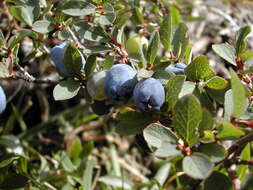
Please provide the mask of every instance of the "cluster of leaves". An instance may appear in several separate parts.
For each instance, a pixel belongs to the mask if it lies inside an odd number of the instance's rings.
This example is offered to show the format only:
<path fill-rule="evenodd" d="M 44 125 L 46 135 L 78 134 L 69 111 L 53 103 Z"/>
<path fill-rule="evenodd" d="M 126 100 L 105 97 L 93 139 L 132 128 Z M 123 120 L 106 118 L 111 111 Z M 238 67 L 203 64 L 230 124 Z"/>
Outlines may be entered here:
<path fill-rule="evenodd" d="M 21 50 L 20 43 L 29 38 L 33 43 L 33 50 L 24 56 L 23 61 L 48 59 L 48 49 L 54 38 L 62 41 L 71 40 L 75 43 L 69 45 L 64 55 L 64 64 L 70 73 L 78 73 L 67 79 L 64 79 L 55 86 L 53 94 L 55 100 L 66 100 L 77 96 L 79 91 L 84 91 L 86 103 L 64 112 L 69 121 L 61 121 L 61 134 L 69 134 L 68 122 L 74 121 L 73 117 L 81 110 L 87 110 L 81 112 L 86 122 L 98 119 L 96 115 L 91 115 L 88 111 L 88 106 L 92 101 L 85 89 L 86 82 L 93 74 L 102 69 L 107 71 L 114 64 L 123 62 L 132 66 L 138 71 L 138 77 L 144 79 L 152 76 L 160 81 L 164 86 L 166 93 L 165 103 L 160 111 L 149 115 L 143 114 L 129 107 L 120 110 L 115 117 L 107 123 L 103 123 L 107 131 L 121 135 L 140 135 L 146 141 L 142 148 L 146 148 L 155 156 L 166 160 L 152 181 L 138 185 L 134 185 L 126 180 L 120 170 L 115 153 L 115 148 L 111 142 L 108 143 L 113 163 L 106 162 L 106 175 L 97 177 L 92 174 L 96 170 L 95 161 L 90 158 L 95 145 L 91 142 L 84 144 L 78 137 L 67 147 L 67 151 L 61 150 L 46 157 L 34 147 L 29 145 L 30 138 L 41 133 L 49 122 L 28 130 L 17 112 L 16 116 L 23 130 L 18 136 L 4 135 L 0 136 L 0 144 L 3 149 L 0 164 L 0 188 L 7 189 L 21 188 L 25 186 L 29 189 L 52 189 L 52 185 L 64 189 L 76 188 L 85 190 L 94 188 L 94 181 L 98 180 L 101 189 L 167 189 L 168 184 L 174 187 L 193 185 L 197 188 L 211 189 L 215 188 L 226 189 L 232 188 L 233 180 L 238 178 L 244 182 L 250 167 L 246 164 L 237 166 L 231 178 L 231 167 L 241 160 L 246 161 L 251 159 L 249 142 L 253 140 L 252 135 L 252 106 L 251 97 L 253 90 L 252 82 L 253 78 L 253 70 L 250 61 L 253 56 L 253 52 L 247 49 L 246 37 L 250 32 L 250 27 L 246 26 L 239 31 L 234 45 L 226 43 L 212 46 L 213 51 L 223 59 L 220 60 L 230 64 L 228 71 L 230 78 L 225 78 L 217 73 L 211 68 L 208 57 L 200 56 L 192 59 L 192 46 L 187 35 L 187 26 L 182 21 L 182 17 L 177 6 L 162 0 L 156 1 L 148 1 L 142 6 L 143 1 L 78 0 L 62 1 L 52 4 L 45 0 L 5 0 L 2 6 L 4 11 L 1 16 L 7 16 L 11 30 L 0 31 L 0 78 L 19 78 L 32 82 L 39 82 L 21 66 L 18 54 Z M 141 55 L 139 59 L 128 57 L 124 44 L 130 36 L 126 34 L 129 30 L 146 36 L 149 40 L 148 46 L 140 49 Z M 181 61 L 187 65 L 184 75 L 178 75 L 164 70 L 167 66 Z M 87 56 L 84 74 L 79 68 L 82 63 L 80 52 Z M 225 150 L 224 143 L 228 140 L 237 140 L 237 144 Z M 50 121 L 57 121 L 62 116 L 57 116 Z M 183 18 L 193 20 L 198 18 Z M 4 129 L 3 134 L 8 134 Z M 172 181 L 176 177 L 178 181 Z M 171 179 L 165 182 L 167 178 Z"/>

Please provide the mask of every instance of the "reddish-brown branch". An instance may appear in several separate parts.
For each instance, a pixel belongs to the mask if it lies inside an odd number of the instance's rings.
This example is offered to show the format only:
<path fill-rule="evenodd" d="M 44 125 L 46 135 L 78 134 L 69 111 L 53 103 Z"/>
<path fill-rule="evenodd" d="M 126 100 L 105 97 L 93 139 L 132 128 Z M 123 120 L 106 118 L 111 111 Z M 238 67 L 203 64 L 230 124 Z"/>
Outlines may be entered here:
<path fill-rule="evenodd" d="M 128 64 L 129 62 L 129 58 L 127 53 L 123 44 L 117 42 L 113 39 L 111 39 L 110 38 L 109 43 L 113 48 L 114 46 L 115 52 L 120 58 L 123 63 Z"/>
<path fill-rule="evenodd" d="M 239 159 L 235 161 L 235 164 L 238 165 L 249 165 L 253 166 L 253 160 L 243 160 Z"/>

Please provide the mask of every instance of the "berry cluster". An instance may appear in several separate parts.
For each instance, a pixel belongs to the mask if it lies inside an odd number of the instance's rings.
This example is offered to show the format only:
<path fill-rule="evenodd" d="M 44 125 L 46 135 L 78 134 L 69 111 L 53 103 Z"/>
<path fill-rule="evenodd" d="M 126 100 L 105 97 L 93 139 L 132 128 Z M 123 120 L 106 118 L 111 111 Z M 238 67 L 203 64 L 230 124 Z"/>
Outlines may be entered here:
<path fill-rule="evenodd" d="M 111 108 L 114 106 L 125 104 L 133 97 L 134 106 L 138 110 L 142 112 L 148 113 L 159 110 L 163 104 L 165 100 L 165 91 L 163 86 L 160 81 L 152 77 L 138 81 L 137 72 L 130 66 L 126 64 L 117 64 L 112 66 L 110 70 L 106 70 L 97 72 L 91 76 L 88 80 L 86 85 L 88 93 L 92 98 L 95 102 L 90 106 L 95 114 L 101 115 L 109 113 Z M 52 48 L 51 55 L 53 61 L 57 70 L 60 75 L 65 77 L 69 76 L 68 72 L 65 66 L 63 61 L 64 57 L 64 49 L 68 43 L 63 41 L 63 43 Z M 164 69 L 168 70 L 177 74 L 183 74 L 184 70 L 186 66 L 184 63 L 178 63 L 173 66 L 169 66 Z M 83 63 L 83 67 L 85 64 L 85 60 L 82 56 Z"/>

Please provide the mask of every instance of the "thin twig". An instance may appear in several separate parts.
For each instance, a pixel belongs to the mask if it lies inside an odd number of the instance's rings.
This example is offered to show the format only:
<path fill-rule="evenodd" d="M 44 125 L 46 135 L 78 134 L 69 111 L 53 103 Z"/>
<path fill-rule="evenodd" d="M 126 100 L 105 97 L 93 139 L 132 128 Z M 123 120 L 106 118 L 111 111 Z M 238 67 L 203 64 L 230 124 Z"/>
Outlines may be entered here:
<path fill-rule="evenodd" d="M 246 145 L 248 143 L 253 141 L 253 133 L 250 133 L 248 134 L 237 141 L 228 149 L 228 157 L 230 154 L 230 156 L 235 152 L 241 147 Z"/>
<path fill-rule="evenodd" d="M 253 166 L 253 160 L 243 160 L 239 159 L 235 161 L 235 164 L 238 165 L 248 165 Z"/>
<path fill-rule="evenodd" d="M 50 190 L 58 190 L 56 188 L 47 182 L 45 182 L 42 184 Z"/>
<path fill-rule="evenodd" d="M 17 75 L 13 75 L 10 79 L 18 80 L 20 79 L 25 81 L 28 82 L 40 84 L 57 84 L 61 81 L 59 80 L 42 79 L 39 79 L 27 77 L 27 75 L 21 75 L 15 74 Z"/>
<path fill-rule="evenodd" d="M 73 31 L 72 31 L 70 27 L 68 27 L 70 26 L 66 27 L 67 31 L 69 32 L 72 39 L 76 44 L 77 42 L 78 47 L 83 48 L 81 49 L 85 49 L 85 48 L 80 41 Z"/>
<path fill-rule="evenodd" d="M 143 183 L 144 181 L 144 183 L 149 181 L 149 179 L 145 176 L 140 173 L 139 170 L 138 170 L 133 166 L 132 166 L 129 164 L 124 160 L 120 158 L 118 158 L 118 161 L 120 165 L 131 173 L 135 176 L 139 178 Z"/>
<path fill-rule="evenodd" d="M 186 174 L 184 173 L 186 172 L 178 172 L 172 176 L 169 178 L 168 178 L 166 182 L 163 186 L 165 189 L 169 187 L 169 186 L 176 178 L 181 176 Z"/>
<path fill-rule="evenodd" d="M 233 189 L 236 190 L 240 190 L 241 188 L 241 183 L 240 179 L 239 179 L 237 174 L 236 165 L 232 165 L 231 167 L 227 169 L 228 174 L 231 179 L 233 185 Z"/>
<path fill-rule="evenodd" d="M 100 176 L 101 171 L 101 167 L 99 166 L 98 165 L 97 169 L 98 167 L 97 172 L 94 178 L 91 188 L 91 190 L 95 189 L 97 182 Z"/>

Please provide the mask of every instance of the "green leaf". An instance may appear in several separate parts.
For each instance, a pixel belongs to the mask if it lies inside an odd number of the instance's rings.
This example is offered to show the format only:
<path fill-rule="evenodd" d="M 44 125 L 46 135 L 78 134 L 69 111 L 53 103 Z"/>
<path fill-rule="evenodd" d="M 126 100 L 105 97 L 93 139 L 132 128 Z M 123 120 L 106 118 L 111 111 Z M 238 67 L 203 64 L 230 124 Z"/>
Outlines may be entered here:
<path fill-rule="evenodd" d="M 84 190 L 88 190 L 93 188 L 91 188 L 92 184 L 92 180 L 93 172 L 94 164 L 92 160 L 88 160 L 87 165 L 86 163 L 86 168 L 83 175 L 83 186 Z"/>
<path fill-rule="evenodd" d="M 192 45 L 188 45 L 186 48 L 184 58 L 185 62 L 187 65 L 191 63 L 189 62 L 192 62 L 192 53 L 193 55 Z"/>
<path fill-rule="evenodd" d="M 219 90 L 225 89 L 228 85 L 227 79 L 226 81 L 224 78 L 217 76 L 215 76 L 213 77 L 207 81 L 206 80 L 206 85 L 207 87 L 212 89 Z"/>
<path fill-rule="evenodd" d="M 64 50 L 64 65 L 68 72 L 69 73 L 72 75 L 81 75 L 79 74 L 83 73 L 84 65 L 84 61 L 82 57 L 82 55 L 78 49 L 71 43 L 70 42 Z"/>
<path fill-rule="evenodd" d="M 173 133 L 173 132 L 166 128 L 162 125 L 157 123 L 153 123 L 148 126 L 148 127 L 144 129 L 143 134 L 144 138 L 146 141 L 150 149 L 151 149 L 155 156 L 160 157 L 166 158 L 175 156 L 180 155 L 181 155 L 181 153 L 178 149 L 177 151 L 177 138 Z"/>
<path fill-rule="evenodd" d="M 80 83 L 76 81 L 72 80 L 65 80 L 67 81 L 62 81 L 58 84 L 55 87 L 53 91 L 53 96 L 56 101 L 59 100 L 64 100 L 72 98 L 77 95 L 78 92 L 80 88 Z"/>
<path fill-rule="evenodd" d="M 180 98 L 188 94 L 192 94 L 193 93 L 195 88 L 196 88 L 196 84 L 194 82 L 186 81 L 185 81 L 179 94 L 179 98 Z"/>
<path fill-rule="evenodd" d="M 170 79 L 174 76 L 176 75 L 172 72 L 164 70 L 159 70 L 157 71 L 156 71 L 152 77 L 153 77 L 160 81 L 162 85 L 166 85 Z"/>
<path fill-rule="evenodd" d="M 160 39 L 163 45 L 166 50 L 170 50 L 170 46 L 172 34 L 172 26 L 171 15 L 167 16 L 165 16 L 163 20 L 163 22 L 161 26 L 159 31 L 160 35 Z"/>
<path fill-rule="evenodd" d="M 211 130 L 207 130 L 203 131 L 203 134 L 200 140 L 202 143 L 215 143 L 216 141 L 216 140 L 215 136 Z"/>
<path fill-rule="evenodd" d="M 8 58 L 3 58 L 2 61 L 4 62 L 0 62 L 0 78 L 7 78 L 11 76 L 12 74 L 12 69 L 13 65 L 10 59 Z"/>
<path fill-rule="evenodd" d="M 0 168 L 3 168 L 9 165 L 14 161 L 19 159 L 21 157 L 19 156 L 10 156 L 10 157 L 3 160 L 0 160 Z"/>
<path fill-rule="evenodd" d="M 186 156 L 183 160 L 183 171 L 187 173 L 186 174 L 195 179 L 206 179 L 211 174 L 214 167 L 214 165 L 212 161 L 205 155 L 201 153 L 194 153 L 190 156 Z"/>
<path fill-rule="evenodd" d="M 225 175 L 222 173 L 215 171 L 211 174 L 211 176 L 206 179 L 204 183 L 204 190 L 214 190 L 212 189 L 219 190 L 231 190 L 233 189 L 232 186 L 231 180 Z"/>
<path fill-rule="evenodd" d="M 226 150 L 222 145 L 216 144 L 201 144 L 199 148 L 198 147 L 198 151 L 208 156 L 213 163 L 219 162 L 223 160 L 227 155 L 227 151 Z"/>
<path fill-rule="evenodd" d="M 237 165 L 237 172 L 238 176 L 241 181 L 244 181 L 247 176 L 249 166 L 247 165 Z M 244 148 L 240 156 L 240 159 L 243 160 L 250 161 L 251 159 L 251 152 L 250 143 L 248 143 Z"/>
<path fill-rule="evenodd" d="M 237 65 L 235 59 L 236 61 L 236 52 L 235 48 L 231 46 L 231 45 L 227 43 L 223 43 L 223 44 L 212 45 L 212 48 L 217 54 L 228 62 L 236 66 Z"/>
<path fill-rule="evenodd" d="M 151 39 L 150 43 L 148 47 L 147 54 L 147 58 L 148 64 L 152 65 L 154 62 L 157 55 L 158 49 L 159 49 L 160 39 L 159 34 L 158 32 L 154 32 Z"/>
<path fill-rule="evenodd" d="M 116 125 L 116 132 L 120 134 L 121 135 L 135 135 L 142 132 L 142 130 L 148 126 L 152 121 L 152 120 L 150 117 L 139 112 L 134 111 L 130 109 L 126 109 L 120 113 L 116 118 L 117 122 L 118 121 Z"/>
<path fill-rule="evenodd" d="M 184 23 L 181 23 L 176 26 L 174 31 L 173 32 L 172 37 L 173 35 L 171 44 L 173 52 L 174 55 L 179 58 L 183 58 L 185 54 L 185 52 L 189 42 L 189 40 L 187 36 L 187 32 L 188 28 L 187 27 Z"/>
<path fill-rule="evenodd" d="M 135 7 L 133 10 L 133 17 L 136 23 L 139 24 L 143 24 L 144 22 L 144 17 L 142 12 L 140 8 L 139 7 Z"/>
<path fill-rule="evenodd" d="M 166 104 L 168 107 L 168 111 L 172 110 L 174 107 L 178 99 L 178 96 L 182 88 L 185 81 L 185 76 L 182 76 L 179 75 L 172 77 L 168 82 L 165 87 L 166 91 L 166 96 L 165 100 Z"/>
<path fill-rule="evenodd" d="M 242 27 L 239 31 L 239 32 L 236 42 L 236 55 L 238 56 L 245 51 L 246 47 L 246 44 L 245 39 L 251 31 L 251 27 L 249 26 L 244 26 L 246 27 Z"/>
<path fill-rule="evenodd" d="M 113 56 L 107 55 L 105 58 L 103 65 L 103 66 L 105 70 L 109 70 L 114 64 L 114 61 L 115 57 Z"/>
<path fill-rule="evenodd" d="M 165 164 L 164 162 L 163 164 L 159 169 L 155 175 L 154 178 L 159 184 L 161 187 L 164 184 L 169 175 L 172 164 L 170 162 L 166 161 L 165 160 Z M 154 187 L 154 185 L 151 190 L 153 190 L 157 189 L 158 187 L 155 184 L 155 187 Z M 155 189 L 156 186 L 157 188 L 156 187 Z"/>
<path fill-rule="evenodd" d="M 198 81 L 205 81 L 211 78 L 214 74 L 213 69 L 212 71 L 209 65 L 209 61 L 207 57 L 203 56 L 199 56 L 190 63 L 185 69 L 185 73 L 188 79 L 195 82 Z"/>
<path fill-rule="evenodd" d="M 113 23 L 115 19 L 115 15 L 114 8 L 109 4 L 104 4 L 103 8 L 104 7 L 102 10 L 99 11 L 104 14 L 101 14 L 97 19 L 99 20 L 97 20 L 99 24 L 104 25 L 109 25 Z"/>
<path fill-rule="evenodd" d="M 244 51 L 244 52 L 240 54 L 240 56 L 242 60 L 243 63 L 253 58 L 253 52 L 251 51 Z"/>
<path fill-rule="evenodd" d="M 78 22 L 73 25 L 77 35 L 79 39 L 83 39 L 83 38 L 87 40 L 98 42 L 107 42 L 108 38 L 109 40 L 108 34 L 104 33 L 106 32 L 102 28 L 98 26 L 96 27 L 91 25 L 85 21 L 82 21 Z"/>
<path fill-rule="evenodd" d="M 87 58 L 85 66 L 85 73 L 86 77 L 90 77 L 94 71 L 96 67 L 97 63 L 97 56 L 95 55 L 91 55 Z"/>
<path fill-rule="evenodd" d="M 0 31 L 0 46 L 6 45 L 5 44 L 5 38 L 3 34 L 1 28 Z"/>
<path fill-rule="evenodd" d="M 123 9 L 117 12 L 117 14 L 116 19 L 114 23 L 115 27 L 116 25 L 118 29 L 124 26 L 130 18 L 132 15 L 132 13 L 131 12 L 127 12 L 125 11 L 127 10 Z"/>
<path fill-rule="evenodd" d="M 206 109 L 202 109 L 202 120 L 199 125 L 199 131 L 201 134 L 206 130 L 211 130 L 213 127 L 213 117 L 211 113 Z"/>
<path fill-rule="evenodd" d="M 10 11 L 13 16 L 18 20 L 30 26 L 32 26 L 33 22 L 39 17 L 40 11 L 39 1 L 35 0 L 33 1 L 28 1 L 26 5 L 18 6 L 14 6 L 10 7 Z"/>
<path fill-rule="evenodd" d="M 54 28 L 53 24 L 49 21 L 47 20 L 38 20 L 40 21 L 36 21 L 33 25 L 32 27 L 33 31 L 40 33 L 45 34 L 53 30 Z"/>
<path fill-rule="evenodd" d="M 137 72 L 137 78 L 139 81 L 145 79 L 152 77 L 152 75 L 155 73 L 151 70 L 141 69 Z"/>
<path fill-rule="evenodd" d="M 70 151 L 70 157 L 73 161 L 74 162 L 77 160 L 81 153 L 83 149 L 81 140 L 78 138 L 76 138 L 72 144 Z"/>
<path fill-rule="evenodd" d="M 111 186 L 115 188 L 122 188 L 126 190 L 128 189 L 131 190 L 133 189 L 133 186 L 131 182 L 130 182 L 126 179 L 123 180 L 121 177 L 111 176 L 103 176 L 99 178 L 98 181 Z"/>
<path fill-rule="evenodd" d="M 181 21 L 181 15 L 179 9 L 177 7 L 170 4 L 169 9 L 172 19 L 172 25 L 176 25 L 180 23 Z"/>
<path fill-rule="evenodd" d="M 243 85 L 235 72 L 230 68 L 231 82 L 232 93 L 233 103 L 233 109 L 232 116 L 237 118 L 241 116 L 245 111 L 245 106 L 247 102 L 246 95 L 246 93 Z"/>
<path fill-rule="evenodd" d="M 174 108 L 174 113 L 172 118 L 173 126 L 178 135 L 185 141 L 189 144 L 192 145 L 196 143 L 198 139 L 197 130 L 202 118 L 202 110 L 198 100 L 195 96 L 190 94 L 185 96 L 180 99 L 179 99 Z"/>
<path fill-rule="evenodd" d="M 217 128 L 218 132 L 219 133 L 215 136 L 219 139 L 222 140 L 233 140 L 238 138 L 244 135 L 245 134 L 244 131 L 240 130 L 239 128 L 235 126 L 230 123 L 222 122 L 224 123 L 219 123 L 216 128 Z"/>
<path fill-rule="evenodd" d="M 233 102 L 232 89 L 231 89 L 227 91 L 226 91 L 225 95 L 224 104 L 224 112 L 225 110 L 224 116 L 224 120 L 226 121 L 230 121 L 233 111 Z"/>
<path fill-rule="evenodd" d="M 66 153 L 67 152 L 61 151 L 56 155 L 56 161 L 57 159 L 62 166 L 65 171 L 69 172 L 73 172 L 77 169 L 75 167 Z"/>
<path fill-rule="evenodd" d="M 96 9 L 96 6 L 90 3 L 89 3 L 82 1 L 69 1 L 64 4 L 62 12 L 65 14 L 72 16 L 82 16 L 89 15 L 95 13 Z"/>

